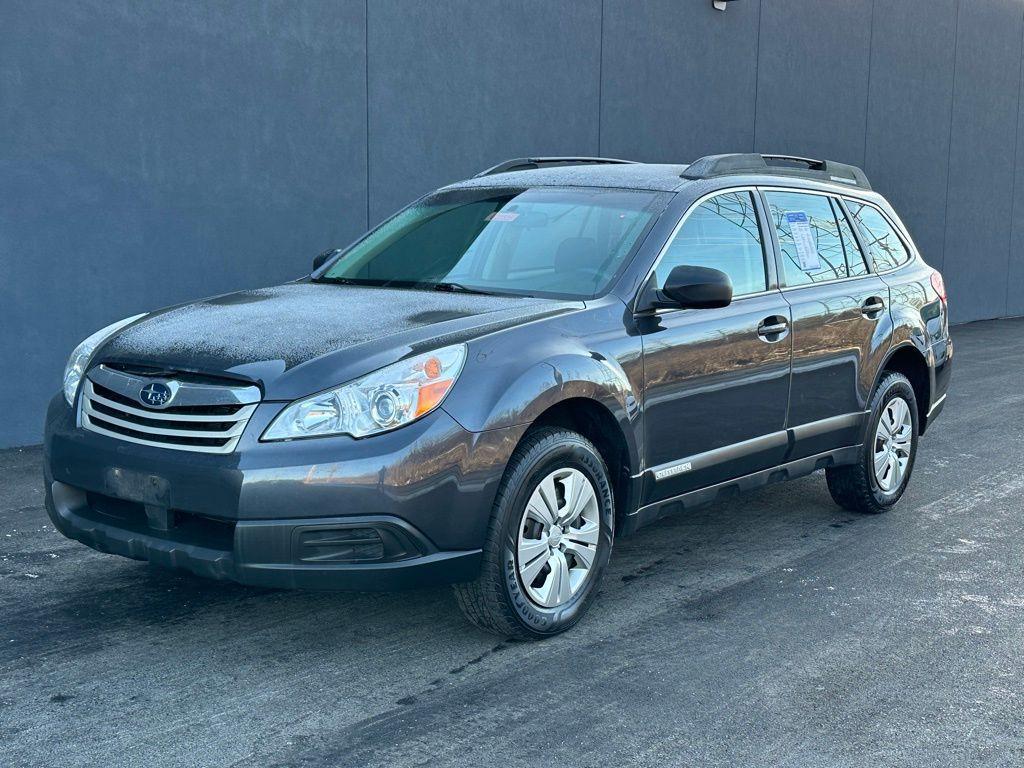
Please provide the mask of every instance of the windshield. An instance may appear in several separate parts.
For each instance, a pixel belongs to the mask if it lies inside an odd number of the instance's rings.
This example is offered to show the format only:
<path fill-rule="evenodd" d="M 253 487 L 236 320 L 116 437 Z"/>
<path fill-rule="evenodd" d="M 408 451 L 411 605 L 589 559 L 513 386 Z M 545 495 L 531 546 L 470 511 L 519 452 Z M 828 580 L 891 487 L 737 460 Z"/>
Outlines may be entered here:
<path fill-rule="evenodd" d="M 321 281 L 537 296 L 589 298 L 600 294 L 607 288 L 666 201 L 666 194 L 628 190 L 575 188 L 534 188 L 525 190 L 466 189 L 434 194 L 405 209 L 341 255 L 317 280 Z"/>

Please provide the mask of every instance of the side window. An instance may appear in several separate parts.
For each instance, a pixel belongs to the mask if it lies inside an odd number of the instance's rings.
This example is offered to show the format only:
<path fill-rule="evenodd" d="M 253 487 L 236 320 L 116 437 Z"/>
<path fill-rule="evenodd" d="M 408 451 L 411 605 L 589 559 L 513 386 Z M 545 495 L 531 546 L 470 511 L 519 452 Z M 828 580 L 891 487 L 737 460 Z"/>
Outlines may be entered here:
<path fill-rule="evenodd" d="M 869 274 L 865 259 L 841 205 L 837 199 L 831 198 L 834 213 L 838 222 L 840 234 L 846 258 L 849 275 L 854 277 Z"/>
<path fill-rule="evenodd" d="M 899 236 L 883 215 L 874 207 L 847 198 L 846 203 L 859 228 L 872 257 L 876 272 L 884 272 L 895 268 L 909 261 L 910 255 Z"/>
<path fill-rule="evenodd" d="M 777 231 L 781 253 L 784 284 L 791 287 L 848 277 L 846 258 L 837 220 L 828 196 L 786 192 L 766 192 L 770 217 Z"/>
<path fill-rule="evenodd" d="M 761 235 L 751 193 L 745 191 L 724 193 L 708 200 L 693 210 L 671 243 L 656 270 L 657 285 L 663 286 L 673 268 L 680 265 L 700 266 L 717 269 L 728 274 L 732 281 L 735 297 L 767 290 L 767 281 Z"/>

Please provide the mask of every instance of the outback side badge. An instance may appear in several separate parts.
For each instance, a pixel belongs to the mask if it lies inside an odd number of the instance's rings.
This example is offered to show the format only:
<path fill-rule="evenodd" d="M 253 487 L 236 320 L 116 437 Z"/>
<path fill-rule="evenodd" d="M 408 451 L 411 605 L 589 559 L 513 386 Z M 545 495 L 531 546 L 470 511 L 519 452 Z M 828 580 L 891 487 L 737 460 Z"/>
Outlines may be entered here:
<path fill-rule="evenodd" d="M 692 462 L 685 462 L 655 471 L 654 476 L 656 480 L 661 480 L 691 471 L 692 469 Z"/>

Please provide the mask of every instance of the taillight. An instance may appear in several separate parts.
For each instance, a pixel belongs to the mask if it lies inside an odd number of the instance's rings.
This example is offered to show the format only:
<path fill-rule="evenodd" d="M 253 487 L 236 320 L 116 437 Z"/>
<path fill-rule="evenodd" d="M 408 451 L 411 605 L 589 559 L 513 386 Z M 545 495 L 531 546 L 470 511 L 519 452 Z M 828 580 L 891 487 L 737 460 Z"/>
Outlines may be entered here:
<path fill-rule="evenodd" d="M 935 290 L 943 304 L 947 303 L 947 295 L 943 278 L 940 272 L 936 271 L 933 271 L 930 279 L 932 287 Z"/>

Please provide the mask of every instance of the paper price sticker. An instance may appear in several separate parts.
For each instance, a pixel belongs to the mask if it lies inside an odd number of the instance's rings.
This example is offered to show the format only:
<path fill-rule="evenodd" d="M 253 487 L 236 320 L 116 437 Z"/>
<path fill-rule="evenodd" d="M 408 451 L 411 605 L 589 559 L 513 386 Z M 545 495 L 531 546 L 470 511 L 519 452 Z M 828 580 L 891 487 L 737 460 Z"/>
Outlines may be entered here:
<path fill-rule="evenodd" d="M 798 262 L 804 271 L 811 272 L 821 269 L 821 264 L 807 214 L 803 212 L 786 212 L 785 217 L 786 221 L 790 228 L 796 249 Z"/>

